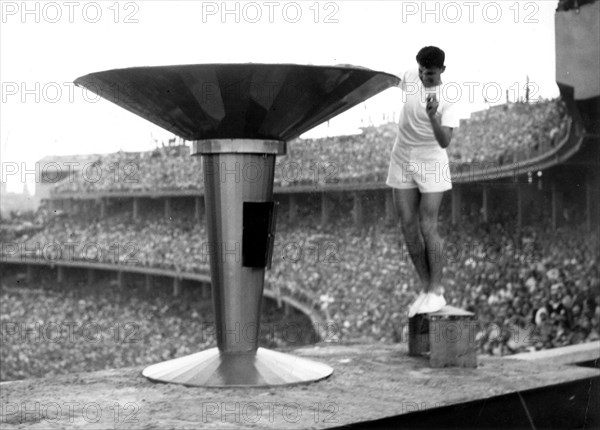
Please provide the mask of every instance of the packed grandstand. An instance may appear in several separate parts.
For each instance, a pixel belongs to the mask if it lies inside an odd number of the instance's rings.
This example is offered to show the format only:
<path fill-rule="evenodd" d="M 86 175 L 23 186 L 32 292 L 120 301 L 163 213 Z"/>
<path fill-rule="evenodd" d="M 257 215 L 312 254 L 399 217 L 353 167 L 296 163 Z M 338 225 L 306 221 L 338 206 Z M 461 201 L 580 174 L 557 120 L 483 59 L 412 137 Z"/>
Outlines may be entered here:
<path fill-rule="evenodd" d="M 567 130 L 567 119 L 564 104 L 558 99 L 528 103 L 513 103 L 497 106 L 475 113 L 459 127 L 448 150 L 450 161 L 456 163 L 488 162 L 499 166 L 528 159 L 551 149 Z M 383 181 L 387 172 L 389 156 L 396 132 L 396 123 L 389 123 L 382 126 L 365 128 L 361 135 L 338 136 L 321 139 L 297 139 L 289 143 L 286 156 L 278 157 L 275 184 L 281 186 L 291 186 L 331 180 L 342 182 L 372 182 Z M 190 158 L 188 146 L 167 146 L 148 152 L 121 152 L 93 158 L 86 163 L 78 163 L 86 171 L 54 184 L 54 194 L 65 194 L 81 192 L 93 192 L 185 190 L 202 188 L 203 176 L 200 157 Z"/>
<path fill-rule="evenodd" d="M 450 225 L 447 204 L 442 215 L 441 233 L 447 244 L 441 255 L 445 260 L 444 276 L 449 304 L 476 312 L 481 329 L 477 337 L 480 353 L 501 355 L 599 340 L 600 302 L 600 244 L 597 231 L 589 230 L 580 216 L 565 211 L 563 224 L 551 235 L 548 213 L 542 210 L 526 226 L 517 226 L 511 213 L 502 213 L 485 223 L 478 212 L 465 214 L 456 225 Z M 335 334 L 325 341 L 406 342 L 407 307 L 417 291 L 417 278 L 397 224 L 385 222 L 372 196 L 366 195 L 373 208 L 367 222 L 357 226 L 350 212 L 351 204 L 342 193 L 327 225 L 320 224 L 309 192 L 294 221 L 281 214 L 277 221 L 277 236 L 272 268 L 266 275 L 266 287 L 309 304 L 335 326 Z M 93 320 L 106 327 L 138 321 L 142 342 L 77 342 L 49 371 L 36 363 L 46 363 L 64 344 L 47 342 L 40 346 L 3 329 L 1 380 L 64 372 L 74 362 L 84 362 L 81 370 L 145 364 L 196 351 L 214 343 L 214 338 L 203 337 L 202 325 L 212 319 L 210 307 L 203 314 L 180 297 L 128 295 L 107 285 L 104 295 L 96 291 L 83 293 L 49 287 L 30 292 L 2 288 L 2 321 L 20 321 Z M 18 221 L 12 221 L 12 228 L 2 230 L 3 258 L 23 255 L 51 260 L 64 257 L 44 248 L 46 243 L 94 243 L 93 255 L 72 254 L 73 259 L 165 269 L 181 273 L 208 273 L 208 256 L 203 246 L 207 236 L 204 221 L 198 222 L 191 207 L 175 208 L 169 217 L 153 210 L 132 218 L 130 206 L 119 207 L 105 215 L 55 210 L 46 205 L 37 212 L 33 224 L 19 230 Z M 551 152 L 568 133 L 568 116 L 559 98 L 535 103 L 511 103 L 476 113 L 460 127 L 449 150 L 450 160 L 457 163 L 489 162 L 504 166 Z M 384 181 L 396 124 L 365 128 L 360 135 L 290 141 L 287 155 L 277 160 L 281 167 L 295 163 L 296 173 L 276 168 L 275 185 L 289 188 L 313 182 L 316 170 L 342 184 L 379 183 Z M 83 175 L 74 175 L 55 184 L 52 196 L 73 198 L 95 192 L 125 192 L 133 196 L 144 190 L 180 191 L 202 189 L 202 170 L 199 158 L 191 157 L 187 146 L 167 146 L 143 153 L 118 153 L 100 156 L 92 162 L 97 167 L 133 165 L 133 181 L 107 174 L 92 182 Z M 134 244 L 135 252 L 114 252 L 113 244 Z M 281 316 L 273 306 L 266 309 L 275 321 Z M 261 340 L 286 345 L 281 337 Z M 47 279 L 42 285 L 57 283 Z"/>

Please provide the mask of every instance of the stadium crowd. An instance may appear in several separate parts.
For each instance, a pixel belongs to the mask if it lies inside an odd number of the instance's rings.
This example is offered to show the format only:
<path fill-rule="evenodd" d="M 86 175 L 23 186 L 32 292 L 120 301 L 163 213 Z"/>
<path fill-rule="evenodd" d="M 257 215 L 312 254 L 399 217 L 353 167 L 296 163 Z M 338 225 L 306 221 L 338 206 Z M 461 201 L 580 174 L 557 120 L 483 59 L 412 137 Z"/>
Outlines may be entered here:
<path fill-rule="evenodd" d="M 553 236 L 546 234 L 548 226 L 529 227 L 520 231 L 500 223 L 475 225 L 466 224 L 458 228 L 445 227 L 446 245 L 438 254 L 445 259 L 445 279 L 449 303 L 476 313 L 483 329 L 479 336 L 481 351 L 491 354 L 502 355 L 536 349 L 542 349 L 599 339 L 600 303 L 600 243 L 597 234 L 589 234 L 582 228 L 566 227 Z M 350 226 L 333 226 L 324 231 L 307 223 L 292 234 L 302 249 L 311 250 L 317 247 L 322 250 L 317 260 L 311 252 L 301 260 L 288 252 L 267 278 L 292 292 L 310 290 L 313 297 L 318 297 L 324 314 L 339 325 L 342 338 L 366 337 L 382 341 L 406 341 L 406 318 L 405 311 L 414 298 L 418 283 L 398 228 L 373 225 L 361 233 Z"/>
<path fill-rule="evenodd" d="M 3 250 L 6 255 L 17 255 L 34 259 L 79 261 L 93 263 L 106 263 L 153 267 L 192 273 L 196 272 L 205 273 L 209 266 L 208 248 L 202 244 L 207 241 L 194 239 L 206 237 L 204 225 L 184 217 L 176 217 L 167 222 L 159 216 L 152 214 L 133 222 L 129 214 L 122 214 L 108 218 L 87 220 L 62 214 L 51 219 L 44 228 L 31 235 L 25 234 L 20 237 L 17 247 L 5 245 Z"/>
<path fill-rule="evenodd" d="M 506 104 L 473 114 L 469 121 L 464 121 L 456 132 L 455 138 L 460 144 L 450 146 L 448 150 L 449 158 L 456 162 L 492 162 L 502 165 L 525 160 L 549 150 L 556 144 L 558 139 L 563 136 L 566 131 L 566 117 L 564 104 L 557 100 L 531 104 L 518 103 Z"/>
<path fill-rule="evenodd" d="M 0 381 L 49 376 L 140 365 L 148 365 L 216 346 L 215 328 L 211 306 L 189 290 L 185 295 L 185 300 L 174 299 L 163 293 L 141 294 L 139 290 L 121 289 L 108 285 L 105 281 L 92 285 L 71 280 L 59 283 L 52 277 L 44 276 L 29 284 L 22 280 L 15 281 L 14 274 L 3 278 L 0 293 L 0 343 Z M 259 346 L 270 347 L 305 344 L 305 339 L 298 335 L 313 330 L 306 316 L 286 315 L 272 302 L 267 301 L 262 310 Z"/>
<path fill-rule="evenodd" d="M 558 99 L 540 101 L 536 103 L 513 103 L 492 107 L 486 110 L 474 113 L 471 119 L 462 121 L 448 150 L 450 163 L 490 162 L 499 165 L 508 164 L 536 156 L 552 148 L 565 133 L 568 122 L 563 103 Z M 288 154 L 277 158 L 275 173 L 275 184 L 282 187 L 306 184 L 337 182 L 383 182 L 387 173 L 390 152 L 396 136 L 396 124 L 389 123 L 378 127 L 366 127 L 360 135 L 327 137 L 319 139 L 296 139 L 288 143 Z M 188 146 L 181 145 L 158 148 L 150 152 L 134 153 L 120 152 L 101 157 L 93 166 L 89 166 L 55 185 L 53 192 L 57 194 L 65 193 L 98 191 L 107 192 L 157 190 L 176 190 L 203 189 L 203 171 L 200 157 L 190 157 Z"/>
<path fill-rule="evenodd" d="M 201 157 L 189 157 L 189 147 L 182 145 L 161 147 L 149 152 L 119 152 L 102 156 L 95 162 L 82 165 L 79 171 L 73 170 L 70 176 L 55 184 L 53 192 L 59 193 L 106 191 L 114 192 L 125 191 L 131 192 L 151 190 L 180 190 L 201 188 L 202 180 Z"/>
<path fill-rule="evenodd" d="M 446 245 L 438 254 L 445 260 L 445 278 L 448 303 L 476 312 L 483 329 L 479 336 L 481 351 L 492 354 L 508 354 L 531 349 L 540 349 L 598 339 L 600 314 L 600 243 L 597 234 L 586 232 L 582 227 L 566 226 L 553 235 L 546 234 L 549 227 L 542 224 L 516 229 L 508 222 L 484 223 L 466 222 L 457 227 L 443 226 Z M 323 316 L 336 324 L 341 339 L 365 338 L 387 342 L 403 341 L 407 322 L 405 310 L 417 291 L 417 280 L 398 227 L 377 223 L 361 228 L 356 227 L 348 214 L 336 213 L 336 222 L 326 227 L 317 226 L 314 217 L 303 217 L 292 225 L 283 218 L 279 220 L 272 269 L 266 273 L 266 287 L 304 302 L 321 311 Z M 20 238 L 26 245 L 18 248 L 31 256 L 33 250 L 40 250 L 39 257 L 53 260 L 59 257 L 45 252 L 45 244 L 76 242 L 82 250 L 86 243 L 101 244 L 93 249 L 93 255 L 71 252 L 70 257 L 92 262 L 102 257 L 101 261 L 157 267 L 186 272 L 208 273 L 208 259 L 206 231 L 196 221 L 187 221 L 185 216 L 169 219 L 148 215 L 136 221 L 125 215 L 115 215 L 104 220 L 87 221 L 67 216 L 57 217 L 38 233 Z M 115 242 L 123 252 L 115 259 Z"/>
<path fill-rule="evenodd" d="M 121 300 L 113 294 L 106 294 L 106 287 L 103 294 L 88 292 L 83 296 L 80 288 L 74 288 L 69 291 L 54 291 L 45 285 L 52 281 L 42 282 L 37 280 L 35 287 L 30 289 L 2 289 L 0 304 L 2 324 L 2 338 L 0 380 L 9 380 L 48 376 L 65 373 L 89 371 L 157 362 L 182 354 L 194 352 L 214 343 L 214 336 L 210 338 L 197 327 L 205 321 L 205 314 L 190 310 L 185 322 L 180 309 L 167 305 L 158 298 L 152 301 L 136 299 Z"/>

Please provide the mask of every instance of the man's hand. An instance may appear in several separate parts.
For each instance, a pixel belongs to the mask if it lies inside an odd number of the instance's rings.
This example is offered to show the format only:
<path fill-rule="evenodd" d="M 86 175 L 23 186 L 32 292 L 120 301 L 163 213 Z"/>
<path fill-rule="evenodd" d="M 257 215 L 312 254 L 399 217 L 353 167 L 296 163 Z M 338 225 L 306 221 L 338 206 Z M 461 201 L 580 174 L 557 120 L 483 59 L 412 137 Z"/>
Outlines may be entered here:
<path fill-rule="evenodd" d="M 431 123 L 433 129 L 434 135 L 437 141 L 441 148 L 447 148 L 451 142 L 452 136 L 452 128 L 443 126 L 442 127 L 436 115 L 439 105 L 439 103 L 436 98 L 435 94 L 431 94 L 427 96 L 426 112 L 428 116 Z"/>
<path fill-rule="evenodd" d="M 427 96 L 426 112 L 429 118 L 431 119 L 435 117 L 439 104 L 434 94 Z"/>

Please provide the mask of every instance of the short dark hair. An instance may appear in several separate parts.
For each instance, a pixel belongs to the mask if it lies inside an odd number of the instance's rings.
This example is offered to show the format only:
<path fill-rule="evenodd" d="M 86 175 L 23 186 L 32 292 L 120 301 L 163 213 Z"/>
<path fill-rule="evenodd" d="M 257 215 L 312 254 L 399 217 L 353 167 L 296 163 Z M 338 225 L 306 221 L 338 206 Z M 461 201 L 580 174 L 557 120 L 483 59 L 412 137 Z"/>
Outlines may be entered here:
<path fill-rule="evenodd" d="M 417 63 L 421 66 L 426 68 L 430 68 L 435 67 L 440 68 L 444 67 L 445 57 L 444 51 L 437 47 L 433 46 L 426 46 L 419 51 L 416 57 Z"/>

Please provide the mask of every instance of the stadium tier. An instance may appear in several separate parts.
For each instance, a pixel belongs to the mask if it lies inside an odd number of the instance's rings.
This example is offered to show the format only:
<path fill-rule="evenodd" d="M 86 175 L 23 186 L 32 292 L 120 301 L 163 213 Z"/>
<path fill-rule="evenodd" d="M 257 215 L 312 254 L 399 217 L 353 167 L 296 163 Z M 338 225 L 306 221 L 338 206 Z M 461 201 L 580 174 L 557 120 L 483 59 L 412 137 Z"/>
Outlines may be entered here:
<path fill-rule="evenodd" d="M 487 110 L 474 113 L 469 120 L 464 120 L 457 130 L 448 151 L 450 162 L 463 163 L 485 162 L 500 166 L 525 160 L 549 151 L 566 132 L 567 116 L 562 102 L 557 99 L 532 103 L 514 103 L 493 107 Z M 296 139 L 288 143 L 288 155 L 276 158 L 275 185 L 281 187 L 292 187 L 296 185 L 334 182 L 351 183 L 372 183 L 385 181 L 389 161 L 389 155 L 395 138 L 397 124 L 390 123 L 381 126 L 364 128 L 361 135 L 341 136 L 318 139 Z M 168 146 L 149 152 L 123 152 L 94 157 L 89 159 L 84 172 L 67 177 L 52 184 L 51 193 L 55 195 L 92 192 L 202 190 L 203 176 L 200 158 L 190 158 L 187 146 Z"/>
<path fill-rule="evenodd" d="M 439 251 L 439 258 L 444 258 L 449 303 L 476 312 L 485 329 L 480 335 L 481 352 L 501 355 L 598 339 L 600 312 L 600 243 L 597 233 L 587 231 L 584 226 L 563 226 L 554 235 L 547 235 L 548 225 L 543 224 L 517 229 L 505 221 L 496 223 L 465 222 L 458 226 L 443 225 L 442 234 L 446 241 L 444 249 Z M 363 229 L 356 228 L 347 214 L 337 211 L 335 223 L 324 228 L 316 225 L 314 217 L 306 216 L 296 223 L 281 222 L 277 232 L 272 270 L 267 272 L 266 287 L 293 297 L 312 298 L 312 306 L 320 309 L 324 318 L 335 323 L 343 340 L 363 338 L 380 341 L 402 341 L 407 318 L 403 311 L 411 301 L 418 282 L 398 227 L 374 223 Z M 93 222 L 64 214 L 49 221 L 44 229 L 28 237 L 22 236 L 20 249 L 31 258 L 56 259 L 48 245 L 74 243 L 69 258 L 75 260 L 163 268 L 184 272 L 208 273 L 207 237 L 203 226 L 183 214 L 171 220 L 155 215 L 149 215 L 134 221 L 127 215 L 117 215 Z M 95 244 L 86 250 L 83 244 Z"/>
<path fill-rule="evenodd" d="M 176 300 L 157 293 L 150 298 L 135 291 L 124 292 L 109 286 L 108 280 L 103 279 L 88 288 L 73 281 L 58 285 L 54 277 L 39 276 L 34 284 L 24 288 L 4 288 L 0 294 L 0 312 L 2 316 L 2 347 L 0 351 L 0 381 L 46 377 L 74 372 L 85 372 L 147 364 L 195 352 L 199 348 L 208 348 L 216 345 L 214 321 L 211 308 L 207 302 L 186 294 L 186 300 Z M 298 346 L 314 341 L 314 331 L 308 318 L 297 313 L 288 315 L 279 310 L 274 302 L 264 301 L 260 341 L 266 347 Z"/>

